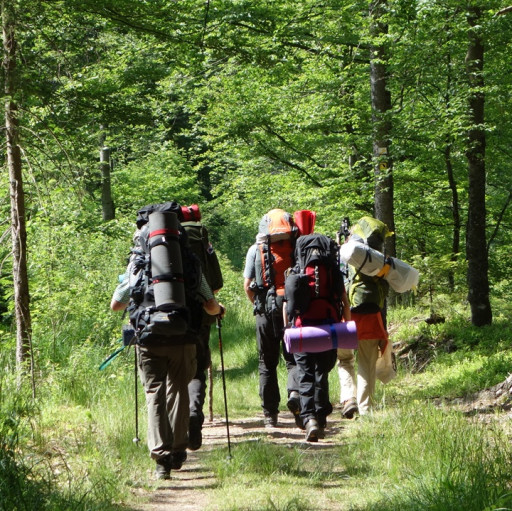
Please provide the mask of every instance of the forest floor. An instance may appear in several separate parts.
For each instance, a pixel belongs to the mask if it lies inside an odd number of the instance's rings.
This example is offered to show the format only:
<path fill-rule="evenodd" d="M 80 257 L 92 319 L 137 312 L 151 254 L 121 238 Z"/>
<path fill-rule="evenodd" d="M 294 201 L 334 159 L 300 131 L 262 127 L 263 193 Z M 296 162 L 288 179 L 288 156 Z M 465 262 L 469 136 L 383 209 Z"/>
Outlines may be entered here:
<path fill-rule="evenodd" d="M 206 453 L 213 448 L 221 446 L 227 447 L 227 432 L 225 420 L 215 419 L 211 421 L 206 420 L 203 429 L 203 445 L 200 450 L 188 453 L 188 458 L 181 470 L 172 472 L 170 481 L 157 481 L 151 490 L 139 488 L 133 490 L 134 494 L 144 502 L 138 506 L 129 508 L 132 511 L 165 511 L 172 509 L 183 511 L 203 511 L 211 502 L 212 492 L 216 485 L 214 474 L 208 471 L 202 460 Z M 304 437 L 304 432 L 296 427 L 293 417 L 287 411 L 279 414 L 279 424 L 277 428 L 265 429 L 262 416 L 250 418 L 230 420 L 229 425 L 231 447 L 233 456 L 236 456 L 236 447 L 238 443 L 265 436 L 268 442 L 280 444 L 295 445 L 310 449 L 312 453 L 334 447 L 339 441 L 339 435 L 347 421 L 333 419 L 326 431 L 326 438 L 316 443 L 306 443 Z M 505 381 L 493 387 L 463 398 L 449 401 L 439 401 L 437 405 L 454 407 L 471 416 L 478 415 L 485 422 L 495 409 L 500 409 L 507 412 L 503 419 L 510 419 L 512 415 L 512 374 Z M 339 405 L 334 410 L 333 418 L 340 417 Z"/>

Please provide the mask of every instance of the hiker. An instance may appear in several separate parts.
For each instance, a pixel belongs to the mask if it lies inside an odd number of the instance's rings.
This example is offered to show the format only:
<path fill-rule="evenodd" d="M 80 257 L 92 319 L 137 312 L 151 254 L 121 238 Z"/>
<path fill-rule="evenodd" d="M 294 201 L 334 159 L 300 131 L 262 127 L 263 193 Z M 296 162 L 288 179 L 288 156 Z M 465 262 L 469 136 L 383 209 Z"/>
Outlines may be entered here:
<path fill-rule="evenodd" d="M 337 354 L 338 360 L 337 364 L 340 387 L 340 400 L 342 408 L 341 413 L 343 418 L 352 419 L 356 414 L 367 415 L 372 406 L 376 382 L 376 366 L 380 351 L 391 348 L 388 344 L 388 334 L 385 327 L 383 313 L 390 284 L 381 276 L 369 276 L 362 272 L 363 263 L 356 266 L 348 264 L 348 295 L 351 312 L 351 319 L 356 322 L 358 335 L 357 364 L 357 384 L 355 372 L 355 354 L 353 349 L 338 349 Z M 393 234 L 384 223 L 371 217 L 364 217 L 354 224 L 346 236 L 345 244 L 355 240 L 376 251 L 383 252 L 385 239 Z"/>
<path fill-rule="evenodd" d="M 329 373 L 335 367 L 338 342 L 336 327 L 343 319 L 350 321 L 350 312 L 339 263 L 337 245 L 333 240 L 324 235 L 312 233 L 298 237 L 295 252 L 296 265 L 288 272 L 285 283 L 285 323 L 290 327 L 285 333 L 299 338 L 299 351 L 294 352 L 298 375 L 301 410 L 300 415 L 306 431 L 306 441 L 315 442 L 324 437 L 327 424 L 327 418 L 333 410 L 329 394 Z M 309 335 L 321 331 L 322 338 L 310 338 Z M 330 343 L 324 346 L 325 332 L 326 332 Z"/>
<path fill-rule="evenodd" d="M 182 217 L 179 204 L 172 202 L 148 206 L 139 210 L 134 245 L 123 279 L 114 292 L 110 305 L 112 310 L 120 311 L 128 308 L 131 323 L 135 330 L 136 345 L 139 374 L 145 390 L 148 418 L 147 443 L 152 458 L 156 463 L 155 477 L 159 479 L 169 479 L 171 469 L 179 470 L 187 457 L 189 418 L 189 402 L 188 385 L 196 372 L 196 347 L 203 311 L 212 316 L 225 314 L 225 309 L 215 298 L 200 270 L 200 263 L 190 250 L 186 233 L 176 218 Z M 167 272 L 155 275 L 157 263 L 159 267 L 168 268 Z M 161 228 L 152 228 L 152 220 L 162 223 Z"/>
<path fill-rule="evenodd" d="M 190 404 L 189 437 L 188 449 L 196 450 L 202 446 L 202 428 L 204 421 L 203 407 L 205 403 L 207 371 L 211 364 L 211 354 L 209 344 L 211 326 L 216 321 L 214 316 L 203 314 L 203 318 L 199 332 L 199 340 L 196 353 L 197 365 L 196 373 L 188 386 Z M 201 221 L 201 212 L 196 204 L 183 207 L 184 218 L 181 224 L 187 233 L 191 249 L 200 260 L 202 272 L 215 296 L 223 286 L 223 279 L 219 262 L 217 256 L 209 239 L 208 231 Z"/>
<path fill-rule="evenodd" d="M 264 416 L 264 426 L 268 428 L 276 427 L 278 423 L 280 396 L 277 374 L 277 368 L 280 357 L 281 345 L 287 370 L 287 391 L 288 395 L 287 406 L 294 416 L 297 426 L 302 427 L 299 413 L 300 407 L 295 359 L 286 349 L 283 343 L 284 324 L 283 320 L 284 272 L 293 265 L 293 252 L 297 230 L 290 214 L 281 209 L 272 209 L 261 218 L 256 242 L 247 250 L 244 272 L 244 290 L 247 297 L 253 305 L 256 322 L 256 334 L 259 357 L 259 394 Z"/>

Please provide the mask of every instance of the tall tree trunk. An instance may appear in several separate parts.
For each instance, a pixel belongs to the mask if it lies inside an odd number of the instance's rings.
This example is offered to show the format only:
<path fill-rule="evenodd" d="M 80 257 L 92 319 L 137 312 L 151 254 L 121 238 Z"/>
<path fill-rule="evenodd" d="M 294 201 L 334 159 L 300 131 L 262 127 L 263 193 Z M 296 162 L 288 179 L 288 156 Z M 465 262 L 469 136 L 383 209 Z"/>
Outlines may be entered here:
<path fill-rule="evenodd" d="M 375 217 L 385 223 L 394 232 L 394 197 L 392 168 L 393 162 L 389 151 L 391 135 L 391 122 L 389 116 L 391 109 L 391 96 L 387 86 L 387 72 L 386 65 L 388 56 L 386 45 L 382 40 L 388 32 L 388 26 L 382 20 L 382 16 L 387 7 L 387 0 L 374 0 L 370 6 L 371 28 L 371 34 L 376 44 L 372 45 L 371 52 L 370 72 L 373 133 L 373 153 L 375 164 L 374 172 L 375 176 Z M 395 236 L 390 236 L 386 242 L 386 254 L 396 256 Z"/>
<path fill-rule="evenodd" d="M 4 53 L 3 58 L 5 93 L 4 107 L 5 111 L 6 155 L 10 182 L 11 216 L 11 225 L 13 268 L 14 300 L 17 338 L 16 349 L 16 357 L 18 372 L 20 380 L 26 368 L 26 362 L 30 359 L 31 327 L 30 303 L 27 267 L 27 243 L 25 207 L 22 173 L 21 151 L 19 145 L 19 128 L 17 116 L 17 104 L 15 99 L 16 87 L 16 51 L 15 28 L 15 16 L 13 4 L 10 0 L 4 0 L 1 5 L 2 12 L 3 45 Z"/>
<path fill-rule="evenodd" d="M 111 149 L 105 145 L 106 137 L 105 127 L 101 126 L 100 131 L 99 143 L 100 147 L 100 159 L 101 183 L 102 217 L 105 222 L 115 218 L 115 209 L 111 191 Z"/>
<path fill-rule="evenodd" d="M 468 298 L 471 309 L 471 321 L 476 327 L 492 323 L 492 314 L 489 297 L 488 264 L 488 254 L 486 240 L 486 203 L 485 199 L 486 183 L 485 155 L 486 141 L 484 125 L 485 120 L 484 115 L 485 96 L 483 91 L 484 81 L 483 73 L 484 59 L 484 47 L 478 25 L 481 17 L 481 9 L 477 7 L 470 10 L 468 20 L 470 27 L 468 32 L 469 42 L 466 58 L 466 64 L 470 87 L 469 108 L 471 127 L 468 134 L 468 143 L 467 156 L 468 162 L 469 200 L 466 246 L 468 265 L 467 281 L 468 285 Z"/>

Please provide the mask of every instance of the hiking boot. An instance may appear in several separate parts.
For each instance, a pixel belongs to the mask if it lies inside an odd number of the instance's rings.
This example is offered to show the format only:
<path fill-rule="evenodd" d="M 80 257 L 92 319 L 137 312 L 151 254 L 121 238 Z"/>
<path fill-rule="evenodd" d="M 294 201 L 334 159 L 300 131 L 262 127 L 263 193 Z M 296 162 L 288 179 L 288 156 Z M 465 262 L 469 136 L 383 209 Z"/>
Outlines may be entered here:
<path fill-rule="evenodd" d="M 175 451 L 171 453 L 170 458 L 170 468 L 174 470 L 178 470 L 182 468 L 183 463 L 186 461 L 187 457 L 187 452 L 185 451 Z"/>
<path fill-rule="evenodd" d="M 272 428 L 277 427 L 278 419 L 278 414 L 266 414 L 264 417 L 264 424 L 265 428 Z"/>
<path fill-rule="evenodd" d="M 295 391 L 292 391 L 287 402 L 287 406 L 289 410 L 293 415 L 297 427 L 304 430 L 304 426 L 302 418 L 300 416 L 300 402 L 299 393 Z"/>
<path fill-rule="evenodd" d="M 358 412 L 358 408 L 356 399 L 354 398 L 350 398 L 342 403 L 342 409 L 341 414 L 343 418 L 352 419 L 357 412 Z"/>
<path fill-rule="evenodd" d="M 195 416 L 190 416 L 189 425 L 189 434 L 188 449 L 193 451 L 197 450 L 201 447 L 202 443 L 202 425 L 199 417 Z"/>
<path fill-rule="evenodd" d="M 156 460 L 155 478 L 159 480 L 166 480 L 170 479 L 170 469 L 171 471 L 170 462 L 170 456 L 168 455 Z"/>
<path fill-rule="evenodd" d="M 318 440 L 319 428 L 318 423 L 316 419 L 309 419 L 306 424 L 305 426 L 306 432 L 306 441 L 311 442 L 317 442 Z"/>

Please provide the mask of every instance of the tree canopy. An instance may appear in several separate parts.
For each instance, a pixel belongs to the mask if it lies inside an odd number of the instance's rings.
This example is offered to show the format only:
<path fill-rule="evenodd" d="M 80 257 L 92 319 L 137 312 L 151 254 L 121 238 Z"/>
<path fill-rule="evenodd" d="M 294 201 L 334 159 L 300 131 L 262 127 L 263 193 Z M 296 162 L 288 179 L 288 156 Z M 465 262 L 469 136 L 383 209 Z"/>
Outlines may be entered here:
<path fill-rule="evenodd" d="M 375 195 L 376 173 L 383 156 L 375 152 L 376 123 L 387 123 L 386 142 L 393 175 L 392 214 L 397 256 L 434 272 L 427 285 L 466 294 L 482 284 L 466 279 L 468 264 L 474 274 L 488 271 L 491 293 L 500 293 L 508 280 L 506 255 L 511 244 L 510 106 L 511 79 L 509 54 L 512 18 L 502 1 L 362 1 L 332 0 L 313 2 L 223 0 L 217 2 L 141 0 L 28 2 L 10 1 L 16 44 L 16 70 L 10 79 L 4 65 L 4 89 L 17 108 L 27 226 L 28 276 L 37 325 L 39 300 L 47 301 L 49 288 L 58 289 L 70 268 L 72 253 L 97 243 L 104 248 L 97 255 L 117 264 L 124 257 L 103 246 L 113 236 L 122 245 L 139 206 L 169 199 L 200 203 L 219 251 L 239 270 L 260 216 L 273 207 L 317 210 L 319 231 L 333 235 L 343 218 L 378 214 L 381 199 Z M 102 177 L 99 151 L 106 147 L 115 219 L 106 223 L 102 219 Z M 9 324 L 12 280 L 8 247 L 3 246 L 1 284 L 4 323 Z M 376 120 L 371 77 L 374 66 L 382 66 L 375 80 L 384 84 L 389 104 Z M 471 154 L 480 161 L 479 203 L 472 204 Z M 483 48 L 483 58 L 476 57 L 475 68 L 468 68 L 468 44 L 475 33 Z M 1 180 L 4 217 L 10 211 L 8 178 Z M 474 97 L 486 100 L 482 118 L 475 117 Z M 485 155 L 470 136 L 476 131 L 485 139 Z M 477 212 L 481 218 L 475 227 L 471 220 Z M 77 273 L 83 278 L 91 268 L 83 268 Z M 375 30 L 376 7 L 381 30 Z"/>

